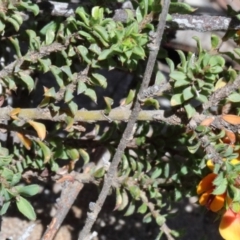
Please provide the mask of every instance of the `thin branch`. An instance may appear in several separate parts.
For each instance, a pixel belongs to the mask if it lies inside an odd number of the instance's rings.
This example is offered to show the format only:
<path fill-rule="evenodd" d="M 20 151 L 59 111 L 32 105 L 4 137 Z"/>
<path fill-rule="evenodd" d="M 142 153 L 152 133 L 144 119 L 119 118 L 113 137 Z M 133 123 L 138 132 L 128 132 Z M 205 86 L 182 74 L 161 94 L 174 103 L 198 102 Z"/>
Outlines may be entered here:
<path fill-rule="evenodd" d="M 24 232 L 23 235 L 19 238 L 17 239 L 20 240 L 27 240 L 31 233 L 34 229 L 36 225 L 37 224 L 32 224 L 29 226 L 28 227 Z"/>
<path fill-rule="evenodd" d="M 136 101 L 131 115 L 128 123 L 119 144 L 114 156 L 110 167 L 106 177 L 105 176 L 103 187 L 97 201 L 89 213 L 84 227 L 79 236 L 79 240 L 87 240 L 93 225 L 105 201 L 111 187 L 112 183 L 117 171 L 118 165 L 120 161 L 125 148 L 127 144 L 131 139 L 134 132 L 134 126 L 141 108 L 139 101 Z M 149 57 L 141 86 L 139 91 L 139 95 L 141 95 L 144 89 L 148 87 L 158 52 L 162 38 L 165 27 L 166 19 L 168 12 L 170 2 L 169 0 L 165 0 L 162 11 L 159 21 L 157 29 L 157 33 L 154 45 L 150 51 Z"/>
<path fill-rule="evenodd" d="M 212 16 L 204 15 L 196 16 L 198 15 L 178 14 L 173 14 L 172 17 L 172 21 L 168 22 L 167 27 L 167 28 L 179 30 L 194 30 L 200 32 L 224 31 L 231 30 L 236 30 L 240 29 L 240 21 L 234 18 L 227 17 L 223 16 Z"/>
<path fill-rule="evenodd" d="M 140 191 L 140 197 L 142 201 L 142 202 L 146 204 L 150 211 L 152 216 L 156 219 L 161 216 L 158 210 L 155 209 L 155 205 L 153 203 L 149 202 L 149 201 L 144 191 Z M 171 229 L 169 229 L 169 227 L 165 224 L 167 223 L 163 223 L 160 228 L 161 230 L 166 236 L 168 240 L 174 240 L 174 239 L 171 235 Z"/>
<path fill-rule="evenodd" d="M 181 30 L 193 30 L 201 32 L 214 31 L 240 30 L 240 22 L 237 18 L 233 18 L 222 16 L 214 16 L 200 15 L 202 16 L 183 14 L 172 14 L 172 21 L 168 21 L 166 24 L 166 28 L 170 29 Z M 75 11 L 79 4 L 69 3 L 63 3 L 59 2 L 49 1 L 48 4 L 48 9 L 43 5 L 42 10 L 50 10 L 50 14 L 53 16 L 62 16 L 66 17 L 73 16 Z M 125 9 L 116 9 L 113 18 L 116 21 L 120 21 L 125 22 L 128 18 L 128 14 Z M 87 2 L 81 2 L 81 6 L 88 4 Z"/>
<path fill-rule="evenodd" d="M 94 110 L 90 111 L 86 110 L 80 110 L 75 113 L 74 118 L 74 122 L 84 122 L 107 121 L 128 121 L 132 112 L 133 111 L 125 107 L 117 107 L 119 108 L 112 109 L 108 116 L 108 118 L 104 115 L 102 110 Z M 31 120 L 48 120 L 54 122 L 65 122 L 66 118 L 69 114 L 65 112 L 61 112 L 58 114 L 53 116 L 50 110 L 46 108 L 36 108 L 30 109 L 21 109 L 17 117 L 22 120 L 26 121 Z M 157 115 L 164 116 L 165 111 L 161 110 L 142 110 L 137 117 L 137 120 L 144 121 L 155 121 L 154 116 Z M 13 109 L 10 107 L 1 108 L 0 115 L 0 120 L 2 121 L 7 120 L 11 120 L 11 113 Z M 9 128 L 9 130 L 14 130 L 14 128 Z M 2 128 L 7 128 L 3 126 L 5 125 L 1 125 Z M 164 119 L 167 121 L 167 118 Z"/>
<path fill-rule="evenodd" d="M 58 208 L 58 210 L 52 220 L 50 224 L 44 234 L 41 240 L 49 240 L 53 239 L 61 225 L 66 216 L 73 204 L 80 191 L 81 191 L 84 185 L 83 183 L 90 182 L 91 182 L 91 178 L 90 174 L 80 174 L 76 172 L 72 172 L 69 176 L 63 183 L 63 187 L 60 198 L 57 204 Z"/>
<path fill-rule="evenodd" d="M 19 69 L 25 60 L 29 60 L 34 63 L 35 62 L 37 62 L 37 60 L 46 56 L 53 52 L 61 51 L 66 49 L 67 45 L 66 45 L 59 43 L 55 42 L 51 44 L 46 46 L 42 46 L 38 51 L 33 51 L 28 53 L 24 56 L 16 60 L 2 69 L 0 72 L 0 79 L 2 79 L 5 77 L 14 73 L 14 69 Z"/>
<path fill-rule="evenodd" d="M 238 89 L 240 88 L 240 76 L 239 76 L 233 81 L 235 82 L 230 83 L 214 92 L 209 99 L 209 101 L 203 104 L 203 109 L 205 110 L 213 106 L 217 106 L 220 101 L 226 98 L 232 93 Z"/>
<path fill-rule="evenodd" d="M 163 92 L 168 91 L 171 89 L 171 86 L 169 82 L 164 83 L 166 82 L 163 83 L 159 85 L 154 85 L 149 87 L 145 90 L 143 91 L 142 95 L 141 95 L 139 100 L 143 101 L 147 98 L 153 97 L 156 96 L 160 96 Z"/>

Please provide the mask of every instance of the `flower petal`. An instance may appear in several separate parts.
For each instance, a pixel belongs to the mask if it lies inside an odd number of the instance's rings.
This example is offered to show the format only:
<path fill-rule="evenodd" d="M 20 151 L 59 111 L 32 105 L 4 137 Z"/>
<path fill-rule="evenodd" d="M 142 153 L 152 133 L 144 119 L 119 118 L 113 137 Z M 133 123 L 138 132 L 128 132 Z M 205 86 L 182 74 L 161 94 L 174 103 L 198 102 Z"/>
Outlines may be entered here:
<path fill-rule="evenodd" d="M 199 200 L 199 204 L 203 206 L 207 204 L 210 196 L 212 192 L 212 190 L 208 190 L 210 191 L 207 191 L 200 196 Z"/>
<path fill-rule="evenodd" d="M 239 240 L 240 238 L 240 213 L 235 213 L 229 208 L 224 214 L 222 217 L 221 222 L 219 227 L 219 231 L 222 237 L 226 240 Z"/>
<path fill-rule="evenodd" d="M 202 194 L 202 193 L 207 191 L 211 189 L 212 189 L 213 185 L 212 183 L 214 179 L 215 179 L 217 175 L 213 173 L 210 173 L 201 180 L 197 187 L 197 194 Z"/>
<path fill-rule="evenodd" d="M 226 194 L 222 194 L 220 195 L 216 195 L 210 205 L 210 210 L 214 212 L 218 212 L 219 210 L 223 208 L 225 199 L 226 198 Z"/>

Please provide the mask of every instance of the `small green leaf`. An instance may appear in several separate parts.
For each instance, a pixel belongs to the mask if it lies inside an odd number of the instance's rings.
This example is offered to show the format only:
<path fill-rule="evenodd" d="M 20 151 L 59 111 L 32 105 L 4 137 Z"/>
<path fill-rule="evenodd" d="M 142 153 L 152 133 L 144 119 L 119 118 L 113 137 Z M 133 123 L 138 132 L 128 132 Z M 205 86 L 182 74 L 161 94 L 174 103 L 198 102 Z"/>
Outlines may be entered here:
<path fill-rule="evenodd" d="M 143 59 L 144 59 L 146 55 L 145 56 L 145 52 L 144 49 L 140 46 L 136 46 L 132 49 L 132 53 L 136 54 L 138 56 Z"/>
<path fill-rule="evenodd" d="M 73 92 L 72 94 L 72 90 L 68 89 L 65 91 L 64 98 L 64 102 L 67 103 L 71 101 L 74 97 Z"/>
<path fill-rule="evenodd" d="M 159 109 L 160 108 L 159 101 L 157 99 L 151 98 L 149 98 L 144 101 L 144 106 L 154 106 L 155 109 Z"/>
<path fill-rule="evenodd" d="M 74 114 L 75 116 L 75 112 L 76 113 L 78 109 L 78 105 L 73 101 L 72 100 L 69 104 L 68 102 L 68 106 L 73 116 Z"/>
<path fill-rule="evenodd" d="M 109 48 L 111 49 L 106 49 L 101 52 L 98 57 L 98 59 L 99 61 L 107 59 L 113 52 L 113 49 Z"/>
<path fill-rule="evenodd" d="M 56 80 L 60 88 L 64 86 L 63 78 L 61 69 L 59 67 L 52 65 L 50 68 L 50 69 Z"/>
<path fill-rule="evenodd" d="M 9 39 L 13 45 L 16 51 L 16 53 L 18 57 L 22 57 L 22 56 L 19 43 L 18 39 L 16 38 L 9 37 Z"/>
<path fill-rule="evenodd" d="M 140 8 L 139 6 L 136 10 L 136 18 L 138 23 L 139 23 L 143 20 L 143 16 L 141 12 Z"/>
<path fill-rule="evenodd" d="M 196 145 L 192 146 L 187 146 L 189 152 L 192 154 L 196 153 L 199 148 L 201 144 L 199 141 Z"/>
<path fill-rule="evenodd" d="M 77 86 L 77 93 L 78 95 L 84 92 L 85 92 L 85 91 L 87 88 L 86 84 L 80 80 L 79 79 Z"/>
<path fill-rule="evenodd" d="M 170 171 L 170 167 L 169 163 L 166 163 L 163 171 L 163 174 L 165 178 L 169 178 Z"/>
<path fill-rule="evenodd" d="M 143 214 L 145 214 L 147 210 L 147 205 L 148 204 L 144 203 L 138 208 L 137 212 Z"/>
<path fill-rule="evenodd" d="M 80 17 L 86 25 L 87 26 L 89 26 L 89 22 L 90 24 L 89 20 L 89 16 L 85 11 L 83 7 L 78 7 L 75 12 L 76 14 L 80 16 Z"/>
<path fill-rule="evenodd" d="M 80 156 L 81 156 L 84 161 L 84 164 L 88 163 L 90 159 L 89 154 L 83 149 L 79 149 Z"/>
<path fill-rule="evenodd" d="M 85 62 L 89 64 L 91 64 L 91 59 L 89 59 L 88 55 L 87 57 L 88 53 L 88 50 L 85 46 L 81 45 L 77 47 L 78 52 L 82 57 Z"/>
<path fill-rule="evenodd" d="M 11 23 L 16 31 L 18 31 L 20 27 L 20 24 L 18 23 L 19 22 L 14 19 L 15 18 L 8 17 L 7 16 L 6 21 L 7 21 Z"/>
<path fill-rule="evenodd" d="M 59 25 L 58 22 L 54 21 L 52 21 L 50 22 L 41 29 L 40 32 L 42 35 L 46 35 L 48 30 L 50 29 L 55 32 L 56 32 Z"/>
<path fill-rule="evenodd" d="M 189 4 L 180 2 L 171 2 L 170 5 L 169 9 L 169 13 L 187 14 L 194 12 L 197 9 L 192 8 Z"/>
<path fill-rule="evenodd" d="M 104 167 L 102 167 L 100 168 L 94 172 L 93 176 L 96 178 L 102 178 L 104 176 L 105 172 L 105 171 Z"/>
<path fill-rule="evenodd" d="M 148 213 L 144 216 L 143 221 L 145 223 L 150 223 L 152 220 L 152 214 L 150 213 Z"/>
<path fill-rule="evenodd" d="M 49 71 L 50 69 L 51 64 L 51 60 L 49 58 L 45 59 L 43 59 L 39 58 L 38 61 L 42 68 L 43 73 L 45 73 Z"/>
<path fill-rule="evenodd" d="M 95 43 L 93 43 L 93 45 L 92 43 L 88 49 L 97 54 L 97 55 L 101 54 L 101 48 Z"/>
<path fill-rule="evenodd" d="M 212 34 L 211 37 L 211 45 L 212 49 L 216 49 L 219 45 L 220 44 L 220 40 L 219 36 L 218 36 L 214 34 Z"/>
<path fill-rule="evenodd" d="M 182 78 L 178 79 L 177 79 L 174 84 L 174 87 L 177 87 L 175 88 L 185 86 L 190 84 L 190 81 L 186 79 L 180 79 Z"/>
<path fill-rule="evenodd" d="M 155 179 L 159 177 L 162 173 L 162 168 L 159 167 L 157 168 L 153 171 L 151 175 L 151 179 Z"/>
<path fill-rule="evenodd" d="M 24 198 L 20 196 L 18 198 L 17 196 L 16 203 L 17 207 L 20 212 L 30 220 L 36 220 L 36 215 L 34 210 L 32 206 L 29 201 L 28 201 Z"/>
<path fill-rule="evenodd" d="M 101 87 L 106 88 L 107 86 L 107 79 L 102 75 L 97 73 L 93 73 L 91 74 L 93 78 L 97 80 L 98 83 Z"/>
<path fill-rule="evenodd" d="M 0 33 L 5 29 L 5 25 L 0 19 Z"/>
<path fill-rule="evenodd" d="M 15 173 L 12 178 L 10 184 L 12 186 L 16 185 L 18 182 L 19 184 L 19 182 L 21 179 L 21 173 Z"/>
<path fill-rule="evenodd" d="M 94 37 L 90 34 L 88 32 L 82 31 L 77 32 L 82 36 L 86 38 L 87 41 L 91 43 L 95 43 L 96 41 Z M 93 49 L 88 49 L 91 50 Z"/>
<path fill-rule="evenodd" d="M 227 99 L 232 102 L 240 102 L 240 94 L 236 92 L 233 93 L 229 95 L 231 96 L 227 96 L 229 97 Z"/>
<path fill-rule="evenodd" d="M 96 93 L 93 89 L 88 88 L 87 90 L 86 88 L 86 92 L 85 90 L 84 95 L 88 96 L 89 97 L 96 103 L 97 102 L 97 98 Z"/>
<path fill-rule="evenodd" d="M 107 32 L 105 28 L 99 25 L 94 25 L 93 29 L 100 35 L 103 40 L 103 41 L 107 43 L 109 40 L 108 32 Z M 107 47 L 110 45 L 106 44 L 106 48 Z"/>
<path fill-rule="evenodd" d="M 125 101 L 125 105 L 127 105 L 133 102 L 135 95 L 135 90 L 132 90 L 132 88 L 129 92 L 127 97 Z"/>
<path fill-rule="evenodd" d="M 202 47 L 199 37 L 195 36 L 192 38 L 197 42 L 197 46 L 199 54 L 200 55 L 201 54 L 203 50 L 202 51 Z"/>
<path fill-rule="evenodd" d="M 104 97 L 104 100 L 106 104 L 106 108 L 105 108 L 104 112 L 107 116 L 109 114 L 111 110 L 111 106 L 113 103 L 113 99 L 112 99 L 108 97 Z"/>
<path fill-rule="evenodd" d="M 48 29 L 45 36 L 45 41 L 46 45 L 50 45 L 54 40 L 55 38 L 55 34 L 54 30 L 50 29 Z"/>
<path fill-rule="evenodd" d="M 184 107 L 187 113 L 187 115 L 189 119 L 196 113 L 196 109 L 190 104 L 186 104 L 185 106 L 184 104 Z"/>
<path fill-rule="evenodd" d="M 129 216 L 133 214 L 135 210 L 136 206 L 135 201 L 131 201 L 128 207 L 128 208 L 125 213 L 124 216 Z"/>
<path fill-rule="evenodd" d="M 170 76 L 169 74 L 170 78 L 171 78 L 177 81 L 178 80 L 186 80 L 187 77 L 185 73 L 178 71 L 175 71 L 171 72 Z"/>
<path fill-rule="evenodd" d="M 131 195 L 134 199 L 138 200 L 141 192 L 140 193 L 140 188 L 137 186 L 134 185 L 129 187 L 129 191 Z"/>
<path fill-rule="evenodd" d="M 72 78 L 72 74 L 73 76 L 70 66 L 66 65 L 64 66 L 62 66 L 61 69 L 69 78 Z"/>
<path fill-rule="evenodd" d="M 29 11 L 33 12 L 34 16 L 38 15 L 39 13 L 39 9 L 38 5 L 31 2 L 24 2 L 22 1 L 18 3 L 19 5 Z"/>
<path fill-rule="evenodd" d="M 95 21 L 96 20 L 101 21 L 103 18 L 103 8 L 98 7 L 100 6 L 96 6 L 92 8 L 91 15 Z"/>
<path fill-rule="evenodd" d="M 179 50 L 176 50 L 181 60 L 181 64 L 183 67 L 184 69 L 185 67 L 187 62 L 186 57 L 183 51 Z"/>
<path fill-rule="evenodd" d="M 156 223 L 160 226 L 161 226 L 165 223 L 166 219 L 164 216 L 160 215 L 158 215 L 156 219 Z"/>
<path fill-rule="evenodd" d="M 37 141 L 37 142 L 41 148 L 42 151 L 44 156 L 44 163 L 48 163 L 50 160 L 52 155 L 52 151 L 45 145 L 47 144 L 45 144 L 41 141 Z"/>
<path fill-rule="evenodd" d="M 33 196 L 39 193 L 40 189 L 39 185 L 35 184 L 30 184 L 32 185 L 24 186 L 16 186 L 15 188 L 19 194 L 25 197 L 28 197 Z"/>
<path fill-rule="evenodd" d="M 28 75 L 24 72 L 18 72 L 18 75 L 22 81 L 26 84 L 29 91 L 30 92 L 33 90 L 34 86 L 34 81 L 30 75 Z"/>
<path fill-rule="evenodd" d="M 186 101 L 194 97 L 194 93 L 191 86 L 188 87 L 183 90 L 183 97 L 185 101 Z"/>
<path fill-rule="evenodd" d="M 79 152 L 78 150 L 73 148 L 74 149 L 67 149 L 67 151 L 66 152 L 70 159 L 74 161 L 79 160 L 80 157 Z"/>
<path fill-rule="evenodd" d="M 171 106 L 176 106 L 182 104 L 184 102 L 182 94 L 176 94 L 172 96 L 171 101 Z"/>
<path fill-rule="evenodd" d="M 99 31 L 95 29 L 92 33 L 101 43 L 104 47 L 109 47 L 109 45 L 107 41 L 105 41 L 105 37 L 103 37 L 103 34 L 99 33 Z"/>
<path fill-rule="evenodd" d="M 51 88 L 46 90 L 45 88 L 45 91 L 44 96 L 47 97 L 55 98 L 56 96 L 56 92 L 54 87 Z"/>
<path fill-rule="evenodd" d="M 161 71 L 157 71 L 156 77 L 155 80 L 155 84 L 153 85 L 158 85 L 164 82 L 165 80 L 166 82 L 166 77 L 164 75 Z"/>
<path fill-rule="evenodd" d="M 7 211 L 9 207 L 11 202 L 9 201 L 5 202 L 4 203 L 2 206 L 2 207 L 0 211 L 0 215 L 2 216 L 3 214 L 4 216 Z"/>
<path fill-rule="evenodd" d="M 127 193 L 123 188 L 121 195 L 122 193 L 122 203 L 118 209 L 120 211 L 124 209 L 125 209 L 129 202 L 129 198 Z"/>

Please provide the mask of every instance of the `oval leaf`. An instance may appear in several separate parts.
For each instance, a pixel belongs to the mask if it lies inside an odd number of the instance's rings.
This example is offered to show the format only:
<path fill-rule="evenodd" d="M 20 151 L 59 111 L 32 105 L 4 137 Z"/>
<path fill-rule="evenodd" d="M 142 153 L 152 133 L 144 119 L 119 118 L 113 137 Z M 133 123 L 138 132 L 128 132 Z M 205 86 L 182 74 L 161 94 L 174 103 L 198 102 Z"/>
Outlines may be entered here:
<path fill-rule="evenodd" d="M 32 206 L 29 201 L 28 202 L 25 198 L 21 197 L 18 197 L 17 201 L 16 202 L 17 207 L 20 212 L 30 220 L 36 220 L 36 215 L 34 210 Z"/>
<path fill-rule="evenodd" d="M 44 140 L 46 136 L 46 128 L 44 124 L 30 120 L 27 122 L 35 129 L 37 133 L 39 138 L 42 140 Z"/>
<path fill-rule="evenodd" d="M 240 116 L 232 115 L 228 114 L 230 115 L 223 115 L 222 118 L 223 120 L 231 124 L 236 125 L 240 124 Z"/>
<path fill-rule="evenodd" d="M 19 139 L 26 149 L 29 150 L 31 149 L 32 141 L 21 133 L 17 132 L 16 133 L 16 134 Z"/>

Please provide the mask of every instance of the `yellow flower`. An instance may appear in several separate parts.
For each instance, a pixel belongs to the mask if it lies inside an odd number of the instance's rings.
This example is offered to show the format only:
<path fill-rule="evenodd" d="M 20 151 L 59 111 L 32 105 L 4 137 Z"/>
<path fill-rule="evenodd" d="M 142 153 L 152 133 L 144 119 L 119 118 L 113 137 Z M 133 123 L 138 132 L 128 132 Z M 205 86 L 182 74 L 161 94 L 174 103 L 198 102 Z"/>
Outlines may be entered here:
<path fill-rule="evenodd" d="M 213 195 L 212 193 L 215 187 L 213 184 L 214 179 L 218 176 L 217 175 L 213 173 L 210 173 L 201 180 L 197 187 L 197 194 L 200 195 L 201 195 L 199 199 L 199 204 L 204 206 L 204 205 L 209 209 L 214 212 L 216 212 L 223 208 L 226 196 L 226 193 L 224 193 L 220 195 Z"/>
<path fill-rule="evenodd" d="M 209 168 L 212 172 L 214 168 L 214 164 L 211 159 L 209 159 L 206 164 L 208 168 Z M 233 159 L 229 162 L 234 165 L 235 165 L 239 163 L 240 163 L 240 159 Z M 225 160 L 224 158 L 223 160 Z"/>
<path fill-rule="evenodd" d="M 219 228 L 219 231 L 222 237 L 226 240 L 240 240 L 240 212 L 237 213 L 233 212 L 231 208 L 230 208 L 223 214 Z"/>

